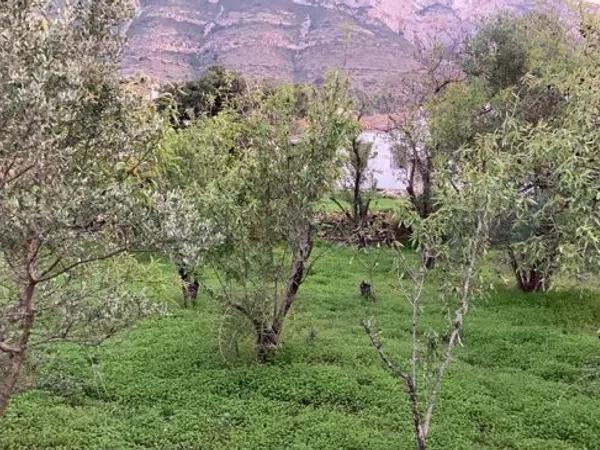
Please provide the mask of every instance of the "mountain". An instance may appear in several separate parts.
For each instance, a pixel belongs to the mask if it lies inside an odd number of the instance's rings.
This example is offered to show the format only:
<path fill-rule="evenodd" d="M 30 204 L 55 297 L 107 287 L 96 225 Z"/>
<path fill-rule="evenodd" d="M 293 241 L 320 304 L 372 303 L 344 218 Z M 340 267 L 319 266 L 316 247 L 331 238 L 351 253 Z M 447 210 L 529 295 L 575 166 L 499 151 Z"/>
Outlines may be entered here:
<path fill-rule="evenodd" d="M 126 73 L 142 72 L 152 77 L 164 80 L 179 80 L 197 77 L 209 66 L 217 63 L 260 78 L 292 80 L 298 82 L 320 82 L 327 69 L 344 67 L 351 72 L 355 83 L 364 89 L 379 89 L 411 67 L 411 43 L 378 19 L 369 16 L 367 8 L 294 0 L 146 0 L 141 2 L 138 15 L 128 30 L 129 44 L 125 61 Z"/>
<path fill-rule="evenodd" d="M 315 83 L 321 81 L 328 68 L 343 68 L 351 73 L 353 82 L 358 88 L 369 91 L 381 91 L 395 86 L 399 74 L 413 67 L 413 43 L 416 38 L 434 34 L 456 36 L 472 29 L 481 18 L 503 9 L 525 11 L 540 3 L 535 0 L 229 0 L 138 0 L 137 15 L 128 29 L 129 44 L 125 55 L 124 72 L 128 75 L 143 74 L 162 81 L 178 81 L 199 77 L 211 64 L 221 64 L 257 78 Z"/>

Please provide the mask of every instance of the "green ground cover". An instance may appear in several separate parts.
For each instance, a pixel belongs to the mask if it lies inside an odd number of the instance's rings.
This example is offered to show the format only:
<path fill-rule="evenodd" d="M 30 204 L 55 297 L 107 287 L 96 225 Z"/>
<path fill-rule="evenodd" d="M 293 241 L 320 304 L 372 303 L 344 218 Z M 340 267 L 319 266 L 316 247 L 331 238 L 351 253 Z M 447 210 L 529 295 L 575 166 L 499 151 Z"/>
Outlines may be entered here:
<path fill-rule="evenodd" d="M 0 448 L 5 449 L 298 449 L 414 449 L 410 416 L 402 386 L 382 368 L 361 327 L 360 320 L 374 313 L 379 319 L 389 351 L 406 355 L 408 350 L 409 308 L 395 291 L 385 270 L 392 268 L 392 254 L 384 249 L 375 254 L 382 268 L 374 280 L 378 300 L 372 305 L 360 297 L 357 286 L 364 276 L 364 269 L 349 248 L 335 248 L 324 255 L 302 290 L 287 326 L 285 348 L 273 363 L 261 366 L 244 359 L 224 361 L 218 346 L 221 311 L 205 293 L 197 309 L 183 310 L 176 305 L 180 293 L 171 266 L 159 263 L 153 277 L 153 296 L 172 305 L 172 315 L 147 321 L 93 350 L 62 344 L 40 368 L 36 388 L 16 396 L 0 429 Z M 550 294 L 524 295 L 500 283 L 495 293 L 477 301 L 462 336 L 463 344 L 445 382 L 431 437 L 431 449 L 600 449 L 600 343 L 596 331 L 600 323 L 600 294 L 596 291 L 579 292 L 560 290 Z M 432 305 L 424 311 L 429 322 L 440 321 Z"/>

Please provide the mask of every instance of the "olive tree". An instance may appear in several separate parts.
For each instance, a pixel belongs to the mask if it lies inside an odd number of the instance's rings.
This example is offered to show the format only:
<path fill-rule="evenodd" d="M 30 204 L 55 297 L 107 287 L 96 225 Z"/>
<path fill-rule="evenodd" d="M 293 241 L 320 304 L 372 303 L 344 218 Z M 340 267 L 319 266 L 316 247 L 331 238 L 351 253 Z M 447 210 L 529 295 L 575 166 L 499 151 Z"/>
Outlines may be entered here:
<path fill-rule="evenodd" d="M 309 272 L 313 247 L 313 222 L 317 203 L 330 188 L 338 177 L 342 151 L 349 143 L 355 129 L 346 82 L 332 74 L 324 88 L 309 88 L 304 115 L 297 107 L 295 86 L 282 86 L 267 95 L 260 90 L 249 95 L 244 115 L 234 111 L 225 112 L 208 121 L 230 131 L 215 134 L 209 139 L 204 139 L 204 149 L 221 169 L 211 184 L 204 189 L 207 207 L 224 240 L 220 250 L 210 257 L 209 265 L 215 270 L 222 287 L 222 299 L 226 309 L 244 322 L 252 332 L 260 361 L 267 361 L 282 343 L 284 324 L 292 308 L 299 290 Z"/>
<path fill-rule="evenodd" d="M 166 132 L 160 148 L 159 157 L 157 186 L 162 190 L 175 189 L 187 196 L 199 209 L 202 196 L 201 192 L 215 175 L 212 169 L 218 170 L 219 165 L 213 161 L 207 161 L 202 158 L 210 156 L 198 150 L 205 147 L 204 139 L 213 139 L 228 132 L 227 126 L 223 127 L 216 121 L 205 120 L 216 116 L 223 111 L 244 107 L 244 102 L 237 101 L 250 89 L 249 82 L 239 74 L 228 70 L 220 66 L 211 66 L 201 78 L 187 82 L 164 85 L 156 102 L 158 110 L 171 115 L 171 129 Z M 188 306 L 196 303 L 201 286 L 200 273 L 203 263 L 206 248 L 202 245 L 196 246 L 197 254 L 191 254 L 188 244 L 180 241 L 182 245 L 169 245 L 169 256 L 177 268 L 181 283 L 184 305 Z M 203 241 L 205 235 L 202 229 L 196 241 Z"/>
<path fill-rule="evenodd" d="M 208 250 L 221 241 L 223 235 L 217 229 L 207 234 L 208 228 L 203 227 L 204 218 L 213 217 L 222 222 L 221 218 L 214 215 L 220 204 L 218 199 L 219 191 L 215 189 L 215 185 L 224 180 L 233 162 L 238 161 L 229 151 L 235 148 L 240 127 L 237 114 L 228 109 L 213 116 L 206 116 L 189 123 L 187 127 L 167 130 L 161 142 L 154 179 L 155 189 L 172 198 L 171 204 L 179 204 L 178 208 L 155 215 L 159 219 L 154 228 L 168 243 L 160 246 L 176 267 L 180 277 L 184 306 L 194 306 L 201 288 L 202 271 L 207 262 Z"/>
<path fill-rule="evenodd" d="M 486 20 L 479 31 L 468 41 L 462 56 L 462 68 L 470 76 L 487 80 L 489 89 L 493 93 L 517 84 L 529 69 L 529 58 L 527 46 L 527 38 L 525 30 L 517 15 L 503 13 Z"/>
<path fill-rule="evenodd" d="M 149 197 L 139 195 L 143 189 L 140 176 L 161 128 L 151 108 L 133 94 L 119 77 L 123 38 L 120 31 L 133 10 L 127 0 L 101 0 L 58 3 L 44 0 L 7 0 L 0 4 L 0 410 L 2 416 L 17 387 L 33 343 L 90 334 L 85 340 L 113 333 L 117 328 L 148 312 L 141 299 L 121 296 L 115 267 L 109 264 L 111 258 L 124 255 L 143 236 L 140 225 L 150 226 L 153 210 L 167 212 L 171 207 L 165 199 L 149 209 Z M 97 271 L 110 270 L 102 275 L 88 268 L 95 262 Z"/>
<path fill-rule="evenodd" d="M 564 265 L 572 266 L 574 261 L 580 261 L 575 251 L 565 251 L 569 247 L 584 248 L 587 255 L 595 245 L 589 234 L 584 233 L 574 224 L 590 222 L 596 215 L 588 190 L 594 191 L 596 181 L 587 168 L 593 164 L 596 137 L 593 122 L 593 77 L 586 72 L 595 65 L 595 52 L 588 43 L 589 39 L 573 39 L 559 19 L 544 13 L 536 13 L 521 17 L 503 16 L 488 22 L 469 45 L 465 64 L 469 78 L 466 84 L 449 89 L 442 99 L 431 106 L 430 134 L 434 145 L 456 152 L 463 146 L 472 146 L 481 135 L 498 140 L 498 151 L 511 155 L 510 184 L 516 195 L 514 207 L 494 232 L 495 245 L 505 249 L 520 289 L 527 292 L 544 290 L 550 288 L 552 280 Z M 506 66 L 501 62 L 514 52 L 515 66 Z M 584 85 L 587 89 L 587 100 L 580 89 Z M 519 38 L 502 35 L 514 32 Z M 460 186 L 461 180 L 457 177 L 454 184 Z M 579 184 L 572 184 L 576 175 Z M 518 62 L 523 54 L 526 61 Z"/>
<path fill-rule="evenodd" d="M 492 140 L 480 141 L 480 146 L 468 149 L 453 159 L 460 161 L 462 185 L 461 190 L 456 190 L 443 167 L 437 168 L 439 187 L 434 197 L 435 211 L 423 219 L 411 204 L 405 212 L 413 231 L 412 239 L 417 247 L 435 249 L 436 266 L 432 269 L 423 258 L 417 265 L 403 250 L 399 250 L 396 266 L 399 292 L 408 303 L 411 311 L 408 338 L 411 351 L 402 355 L 392 355 L 386 350 L 383 339 L 374 319 L 364 320 L 363 325 L 370 340 L 385 366 L 404 386 L 409 402 L 416 445 L 419 450 L 428 448 L 428 439 L 445 376 L 454 357 L 456 347 L 461 344 L 461 333 L 473 301 L 479 294 L 478 281 L 481 264 L 490 244 L 490 231 L 506 212 L 513 199 L 511 190 L 506 188 L 506 161 L 497 156 L 496 143 Z M 425 308 L 435 308 L 448 320 L 444 323 L 430 324 L 421 319 Z M 490 171 L 488 165 L 492 159 L 494 163 Z"/>
<path fill-rule="evenodd" d="M 366 140 L 362 134 L 361 121 L 372 108 L 374 100 L 361 93 L 356 93 L 355 133 L 347 149 L 345 149 L 341 173 L 341 184 L 343 199 L 350 203 L 350 211 L 332 195 L 331 199 L 359 231 L 365 225 L 369 216 L 369 211 L 376 188 L 376 182 L 373 171 L 369 166 L 371 160 L 376 156 L 374 143 Z"/>
<path fill-rule="evenodd" d="M 549 89 L 556 91 L 562 100 L 559 114 L 550 121 L 542 121 L 532 124 L 510 116 L 504 123 L 502 149 L 512 155 L 512 188 L 519 193 L 513 213 L 508 218 L 510 229 L 506 240 L 510 261 L 519 287 L 526 292 L 548 290 L 559 273 L 577 275 L 589 270 L 597 270 L 600 259 L 600 137 L 597 125 L 597 105 L 600 98 L 598 70 L 598 51 L 583 43 L 578 56 L 570 67 L 553 71 L 542 77 L 529 79 L 528 83 L 534 90 Z"/>

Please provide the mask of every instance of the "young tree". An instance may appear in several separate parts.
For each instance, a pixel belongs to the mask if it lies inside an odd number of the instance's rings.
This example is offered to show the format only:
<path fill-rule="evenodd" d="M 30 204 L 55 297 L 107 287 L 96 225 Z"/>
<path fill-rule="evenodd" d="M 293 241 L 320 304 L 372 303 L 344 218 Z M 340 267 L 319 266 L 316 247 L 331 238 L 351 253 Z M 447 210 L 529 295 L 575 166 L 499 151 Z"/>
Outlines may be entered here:
<path fill-rule="evenodd" d="M 393 150 L 396 159 L 407 171 L 407 180 L 406 193 L 421 217 L 425 218 L 433 212 L 432 206 L 435 180 L 433 159 L 435 159 L 438 149 L 430 145 L 428 126 L 428 111 L 426 106 L 440 96 L 451 86 L 462 81 L 464 77 L 456 61 L 456 55 L 462 36 L 461 31 L 454 36 L 435 31 L 431 36 L 415 39 L 415 50 L 413 54 L 416 66 L 403 77 L 403 89 L 385 100 L 385 108 L 393 125 Z"/>
<path fill-rule="evenodd" d="M 242 102 L 237 101 L 250 89 L 247 81 L 239 74 L 228 70 L 220 66 L 211 66 L 200 79 L 181 83 L 164 85 L 157 101 L 158 109 L 172 114 L 171 123 L 172 129 L 166 135 L 163 141 L 159 174 L 161 190 L 168 186 L 187 192 L 189 199 L 198 202 L 202 196 L 197 193 L 214 177 L 215 173 L 208 173 L 217 166 L 203 159 L 203 154 L 198 148 L 207 145 L 201 141 L 211 135 L 203 132 L 208 129 L 216 136 L 220 136 L 227 131 L 227 127 L 208 126 L 210 121 L 203 120 L 217 115 L 236 106 L 242 107 Z M 182 249 L 172 245 L 168 254 L 175 265 L 180 276 L 184 305 L 195 305 L 200 289 L 200 272 L 205 248 L 201 245 L 197 246 L 198 254 L 191 255 L 188 248 Z M 204 236 L 203 229 L 197 239 L 202 242 Z M 198 121 L 204 121 L 203 126 L 196 126 Z"/>
<path fill-rule="evenodd" d="M 147 214 L 144 219 L 145 223 L 139 227 L 147 238 L 137 239 L 147 246 L 169 257 L 176 267 L 180 278 L 183 297 L 184 307 L 195 306 L 200 288 L 200 273 L 208 253 L 219 247 L 223 238 L 220 232 L 208 218 L 209 214 L 202 206 L 203 204 L 194 191 L 181 189 L 176 186 L 163 186 L 154 189 Z"/>
<path fill-rule="evenodd" d="M 352 139 L 346 158 L 345 171 L 345 183 L 350 194 L 351 208 L 350 218 L 356 226 L 361 227 L 365 225 L 368 219 L 374 185 L 373 173 L 369 168 L 369 162 L 374 156 L 374 144 L 363 140 L 358 136 Z"/>
<path fill-rule="evenodd" d="M 33 340 L 54 340 L 86 330 L 102 335 L 136 317 L 136 305 L 121 302 L 116 289 L 106 289 L 107 277 L 102 282 L 85 270 L 86 265 L 124 254 L 139 236 L 135 224 L 144 223 L 143 209 L 138 208 L 141 199 L 135 176 L 154 146 L 161 127 L 150 107 L 131 93 L 118 77 L 123 39 L 119 31 L 132 12 L 131 4 L 124 0 L 105 0 L 58 3 L 45 0 L 7 0 L 0 4 L 0 186 L 0 382 L 0 416 L 4 413 L 17 386 Z M 100 315 L 107 325 L 90 326 Z M 94 278 L 103 286 L 94 294 Z M 48 322 L 55 331 L 48 333 Z M 79 277 L 91 277 L 89 283 Z M 105 292 L 103 300 L 97 292 Z"/>
<path fill-rule="evenodd" d="M 415 244 L 422 248 L 435 248 L 436 267 L 432 270 L 423 259 L 416 269 L 400 250 L 398 258 L 398 287 L 411 306 L 410 354 L 397 359 L 386 352 L 378 329 L 372 319 L 362 322 L 373 345 L 387 369 L 404 384 L 409 401 L 417 449 L 423 450 L 427 449 L 429 436 L 444 377 L 454 357 L 456 346 L 461 343 L 460 335 L 473 298 L 476 294 L 476 282 L 481 261 L 489 246 L 489 233 L 491 228 L 504 213 L 511 202 L 511 191 L 505 189 L 505 172 L 497 169 L 506 163 L 496 156 L 495 141 L 482 142 L 480 147 L 465 151 L 461 158 L 461 177 L 464 183 L 458 192 L 442 171 L 438 171 L 439 188 L 435 197 L 435 211 L 425 219 L 413 208 L 408 211 Z M 426 329 L 421 319 L 423 309 L 433 303 L 424 299 L 434 296 L 439 296 L 439 309 L 447 314 L 448 321 L 446 330 Z M 442 286 L 436 290 L 428 288 L 426 281 L 442 280 Z M 490 157 L 494 157 L 494 167 L 492 171 L 487 170 Z"/>
<path fill-rule="evenodd" d="M 285 321 L 291 310 L 301 285 L 309 272 L 313 243 L 313 221 L 317 203 L 338 177 L 342 149 L 347 146 L 355 130 L 346 82 L 332 75 L 323 89 L 310 88 L 306 117 L 298 116 L 295 88 L 290 86 L 280 87 L 269 96 L 259 92 L 246 101 L 252 105 L 243 116 L 237 113 L 222 114 L 214 120 L 228 121 L 231 139 L 216 139 L 206 149 L 207 153 L 220 155 L 228 172 L 219 176 L 207 190 L 213 216 L 225 240 L 220 254 L 211 259 L 211 264 L 222 282 L 224 305 L 249 324 L 253 331 L 259 360 L 267 361 L 281 344 Z"/>
<path fill-rule="evenodd" d="M 202 218 L 213 216 L 219 205 L 219 201 L 213 198 L 218 195 L 213 186 L 227 174 L 236 158 L 231 152 L 237 145 L 236 140 L 240 132 L 236 113 L 228 109 L 216 115 L 199 118 L 184 128 L 172 129 L 166 132 L 161 143 L 157 168 L 154 181 L 155 189 L 162 192 L 167 196 L 175 193 L 184 203 L 177 201 L 171 203 L 181 204 L 177 211 L 166 211 L 156 216 L 166 218 L 154 226 L 170 244 L 161 246 L 173 262 L 180 276 L 184 305 L 191 306 L 196 303 L 201 284 L 201 272 L 207 261 L 207 253 L 222 237 L 218 230 L 209 234 Z M 206 239 L 212 233 L 212 239 Z"/>
<path fill-rule="evenodd" d="M 366 224 L 369 214 L 369 210 L 375 188 L 375 183 L 373 172 L 369 167 L 370 160 L 375 157 L 374 144 L 365 140 L 362 135 L 361 122 L 371 107 L 371 103 L 364 94 L 359 93 L 356 100 L 357 108 L 355 128 L 357 132 L 345 152 L 342 168 L 342 186 L 344 190 L 345 198 L 352 205 L 349 212 L 334 196 L 332 199 L 359 231 Z"/>

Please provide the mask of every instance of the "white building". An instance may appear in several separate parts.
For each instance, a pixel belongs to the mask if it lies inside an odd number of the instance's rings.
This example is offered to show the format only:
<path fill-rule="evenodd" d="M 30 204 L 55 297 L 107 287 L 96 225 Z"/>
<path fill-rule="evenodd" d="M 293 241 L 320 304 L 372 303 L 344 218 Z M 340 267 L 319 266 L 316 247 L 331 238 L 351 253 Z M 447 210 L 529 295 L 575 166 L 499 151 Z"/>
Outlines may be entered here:
<path fill-rule="evenodd" d="M 386 193 L 398 195 L 402 195 L 406 192 L 407 180 L 407 170 L 399 165 L 394 156 L 392 150 L 393 142 L 392 137 L 389 132 L 376 130 L 365 130 L 359 138 L 362 142 L 373 143 L 373 155 L 369 162 L 369 169 L 373 176 L 375 183 L 377 189 Z"/>

